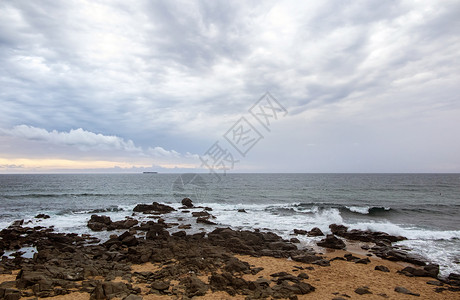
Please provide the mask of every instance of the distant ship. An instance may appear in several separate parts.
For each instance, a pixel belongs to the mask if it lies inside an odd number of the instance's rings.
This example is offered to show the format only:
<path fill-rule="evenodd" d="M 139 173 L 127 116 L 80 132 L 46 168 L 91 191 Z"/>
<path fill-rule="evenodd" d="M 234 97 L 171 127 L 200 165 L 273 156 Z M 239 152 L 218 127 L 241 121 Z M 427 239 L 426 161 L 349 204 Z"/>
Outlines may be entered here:
<path fill-rule="evenodd" d="M 158 174 L 158 172 L 150 171 L 144 171 L 143 174 Z"/>

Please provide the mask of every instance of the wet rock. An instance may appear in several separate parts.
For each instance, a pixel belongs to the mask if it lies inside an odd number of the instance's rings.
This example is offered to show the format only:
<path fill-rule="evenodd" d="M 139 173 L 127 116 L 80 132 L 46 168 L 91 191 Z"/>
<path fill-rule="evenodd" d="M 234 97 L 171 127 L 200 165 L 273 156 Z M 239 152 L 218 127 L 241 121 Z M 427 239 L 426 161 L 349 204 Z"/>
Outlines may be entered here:
<path fill-rule="evenodd" d="M 110 218 L 111 217 L 105 216 L 92 215 L 90 219 L 87 224 L 87 227 L 94 231 L 98 231 L 107 230 L 108 226 L 113 223 L 112 222 Z"/>
<path fill-rule="evenodd" d="M 296 238 L 291 238 L 290 241 L 292 243 L 300 243 L 300 240 Z"/>
<path fill-rule="evenodd" d="M 114 222 L 108 225 L 107 229 L 109 230 L 122 229 L 129 229 L 139 223 L 138 221 L 132 218 L 127 217 L 125 220 L 122 220 Z"/>
<path fill-rule="evenodd" d="M 354 240 L 366 242 L 373 242 L 375 243 L 380 241 L 384 241 L 393 242 L 405 240 L 407 238 L 400 236 L 395 236 L 382 232 L 375 232 L 367 230 L 365 231 L 355 229 L 348 231 L 348 227 L 342 225 L 332 224 L 329 227 L 332 233 L 338 236 L 346 238 L 350 240 Z"/>
<path fill-rule="evenodd" d="M 328 234 L 325 239 L 323 239 L 319 242 L 317 242 L 317 245 L 323 247 L 335 249 L 344 249 L 346 246 L 344 242 L 340 239 L 336 237 L 332 234 Z"/>
<path fill-rule="evenodd" d="M 19 227 L 23 225 L 24 224 L 24 220 L 23 219 L 21 220 L 16 220 L 12 223 L 10 227 Z"/>
<path fill-rule="evenodd" d="M 190 229 L 191 228 L 191 224 L 181 224 L 183 225 L 179 225 L 178 228 L 179 229 Z"/>
<path fill-rule="evenodd" d="M 242 213 L 247 213 L 245 209 L 238 209 L 237 212 Z"/>
<path fill-rule="evenodd" d="M 179 237 L 185 237 L 187 235 L 185 231 L 180 231 L 172 233 L 172 236 Z"/>
<path fill-rule="evenodd" d="M 202 211 L 198 212 L 192 212 L 192 216 L 195 217 L 202 217 L 209 218 L 211 217 L 211 213 L 210 215 L 207 211 Z"/>
<path fill-rule="evenodd" d="M 422 269 L 414 268 L 409 266 L 407 267 L 406 267 L 400 271 L 397 272 L 404 275 L 405 275 L 409 277 L 432 277 L 437 278 L 437 275 L 439 271 L 439 265 L 438 267 L 428 268 L 428 270 L 431 270 L 431 272 L 426 270 L 426 269 Z"/>
<path fill-rule="evenodd" d="M 394 291 L 399 293 L 415 296 L 420 296 L 420 294 L 412 292 L 405 288 L 400 286 L 396 286 L 398 287 L 395 287 Z"/>
<path fill-rule="evenodd" d="M 165 213 L 169 213 L 173 211 L 175 211 L 175 209 L 170 206 L 158 203 L 159 202 L 153 202 L 151 205 L 147 204 L 139 204 L 132 210 L 135 212 L 144 212 L 142 213 L 151 212 L 155 212 L 163 214 Z"/>
<path fill-rule="evenodd" d="M 298 229 L 294 229 L 294 234 L 303 235 L 307 235 L 308 232 L 305 230 Z"/>
<path fill-rule="evenodd" d="M 361 286 L 363 287 L 358 287 L 354 292 L 360 295 L 368 294 L 372 294 L 372 293 L 369 289 L 369 287 L 365 286 Z"/>
<path fill-rule="evenodd" d="M 390 271 L 387 267 L 382 265 L 379 265 L 375 267 L 374 270 L 376 270 L 384 272 L 390 272 Z"/>
<path fill-rule="evenodd" d="M 324 233 L 317 227 L 312 228 L 309 232 L 308 230 L 308 236 L 324 236 Z"/>
<path fill-rule="evenodd" d="M 35 216 L 35 218 L 40 219 L 46 219 L 50 218 L 50 216 L 45 214 L 39 214 Z"/>
<path fill-rule="evenodd" d="M 187 198 L 182 199 L 181 203 L 184 207 L 191 208 L 193 207 L 193 204 L 191 199 L 186 197 Z"/>
<path fill-rule="evenodd" d="M 204 217 L 200 217 L 198 218 L 197 218 L 196 222 L 199 223 L 201 223 L 209 225 L 217 225 L 217 223 L 210 221 L 208 218 Z"/>

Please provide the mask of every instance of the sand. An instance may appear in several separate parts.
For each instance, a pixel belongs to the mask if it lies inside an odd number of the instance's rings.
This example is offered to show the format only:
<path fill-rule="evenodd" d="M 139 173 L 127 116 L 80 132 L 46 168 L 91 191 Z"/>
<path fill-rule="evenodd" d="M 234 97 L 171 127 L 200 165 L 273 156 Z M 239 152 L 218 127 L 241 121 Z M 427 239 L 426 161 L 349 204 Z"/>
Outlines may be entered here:
<path fill-rule="evenodd" d="M 376 257 L 370 257 L 371 262 L 367 265 L 338 260 L 332 261 L 331 266 L 325 267 L 297 262 L 287 259 L 281 259 L 269 257 L 256 257 L 236 255 L 240 260 L 248 262 L 252 267 L 264 267 L 262 271 L 255 275 L 242 275 L 245 280 L 255 280 L 260 277 L 271 279 L 270 274 L 283 271 L 296 276 L 302 272 L 309 274 L 309 279 L 303 280 L 315 287 L 316 291 L 306 295 L 299 295 L 298 299 L 332 299 L 340 296 L 345 299 L 455 299 L 460 299 L 460 294 L 456 292 L 444 291 L 438 294 L 433 290 L 437 287 L 425 283 L 433 278 L 408 277 L 399 273 L 395 273 L 406 265 L 381 259 Z M 210 289 L 205 296 L 193 298 L 197 299 L 245 299 L 244 295 L 231 296 L 224 292 L 218 292 L 212 293 Z M 162 295 L 147 294 L 150 289 L 147 284 L 133 283 L 133 285 L 141 288 L 143 299 L 173 299 L 178 298 Z M 91 296 L 87 293 L 75 292 L 67 295 L 52 297 L 47 299 L 72 300 L 87 300 Z M 154 272 L 162 268 L 160 264 L 147 263 L 140 265 L 132 265 L 132 272 L 150 271 Z M 402 294 L 394 291 L 395 286 L 402 286 L 413 292 L 420 293 L 420 297 Z M 349 253 L 343 250 L 329 251 L 323 255 L 329 259 Z M 372 294 L 359 295 L 354 292 L 357 287 L 368 286 Z M 15 280 L 17 271 L 10 275 L 0 275 L 0 282 Z M 383 265 L 390 269 L 389 273 L 373 270 L 376 265 Z M 207 284 L 209 274 L 200 274 L 199 278 Z M 300 270 L 294 267 L 314 267 L 314 270 Z M 360 254 L 351 253 L 361 258 L 367 257 L 362 250 Z M 178 281 L 171 281 L 172 286 L 178 285 Z M 120 277 L 115 281 L 123 281 Z M 343 295 L 351 296 L 349 298 Z M 384 293 L 387 297 L 382 296 Z"/>

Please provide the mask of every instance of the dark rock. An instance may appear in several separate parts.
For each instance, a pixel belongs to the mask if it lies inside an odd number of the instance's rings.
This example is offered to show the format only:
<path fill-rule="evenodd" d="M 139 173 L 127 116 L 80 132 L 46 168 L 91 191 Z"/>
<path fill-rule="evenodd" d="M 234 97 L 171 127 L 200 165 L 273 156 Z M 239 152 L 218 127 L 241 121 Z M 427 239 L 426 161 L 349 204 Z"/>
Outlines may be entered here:
<path fill-rule="evenodd" d="M 448 277 L 449 280 L 460 281 L 460 274 L 454 273 L 450 273 Z"/>
<path fill-rule="evenodd" d="M 193 206 L 192 200 L 191 199 L 186 197 L 187 198 L 182 199 L 181 204 L 186 207 L 188 208 L 192 208 Z"/>
<path fill-rule="evenodd" d="M 435 280 L 433 280 L 425 282 L 430 285 L 441 286 L 443 285 L 443 283 L 439 281 Z"/>
<path fill-rule="evenodd" d="M 430 277 L 437 278 L 439 273 L 439 265 L 435 264 L 430 264 L 423 267 L 423 268 L 427 273 Z"/>
<path fill-rule="evenodd" d="M 180 231 L 172 233 L 172 236 L 179 237 L 185 237 L 187 235 L 185 231 Z"/>
<path fill-rule="evenodd" d="M 296 238 L 291 238 L 290 241 L 292 243 L 300 243 L 300 240 Z"/>
<path fill-rule="evenodd" d="M 382 265 L 379 265 L 375 267 L 374 270 L 376 270 L 384 272 L 390 272 L 390 271 L 387 267 Z"/>
<path fill-rule="evenodd" d="M 365 257 L 367 258 L 360 259 L 354 262 L 357 263 L 362 264 L 366 264 L 370 263 L 370 262 L 369 258 Z"/>
<path fill-rule="evenodd" d="M 305 230 L 298 229 L 294 229 L 294 234 L 305 235 L 307 235 L 308 232 Z"/>
<path fill-rule="evenodd" d="M 431 275 L 435 273 L 433 272 L 429 272 L 424 269 L 419 269 L 408 266 L 409 267 L 406 267 L 400 271 L 397 272 L 405 275 L 409 277 L 432 277 Z"/>
<path fill-rule="evenodd" d="M 296 276 L 302 279 L 309 279 L 309 276 L 305 273 L 301 273 Z"/>
<path fill-rule="evenodd" d="M 21 220 L 15 220 L 11 225 L 11 227 L 19 227 L 23 225 L 24 224 L 24 220 L 23 219 Z"/>
<path fill-rule="evenodd" d="M 199 223 L 201 223 L 209 225 L 216 225 L 218 224 L 211 221 L 205 217 L 200 217 L 198 218 L 197 218 L 196 222 Z"/>
<path fill-rule="evenodd" d="M 131 294 L 126 297 L 122 299 L 124 300 L 142 300 L 143 298 L 143 297 L 132 294 Z"/>
<path fill-rule="evenodd" d="M 308 236 L 324 236 L 324 233 L 317 227 L 312 228 L 309 232 L 308 230 Z"/>
<path fill-rule="evenodd" d="M 247 213 L 245 209 L 238 209 L 238 212 L 241 213 Z"/>
<path fill-rule="evenodd" d="M 166 213 L 170 213 L 171 211 L 175 211 L 175 209 L 167 205 L 161 204 L 157 202 L 153 202 L 151 205 L 147 204 L 139 204 L 132 210 L 135 212 L 151 212 Z"/>
<path fill-rule="evenodd" d="M 169 282 L 161 281 L 155 281 L 151 284 L 151 288 L 156 290 L 163 291 L 169 289 L 170 285 L 170 283 Z"/>
<path fill-rule="evenodd" d="M 400 293 L 410 295 L 416 296 L 420 296 L 420 294 L 416 293 L 414 293 L 403 287 L 398 286 L 396 287 L 395 287 L 394 291 Z"/>
<path fill-rule="evenodd" d="M 299 262 L 306 263 L 312 263 L 322 259 L 322 257 L 320 256 L 314 255 L 312 254 L 310 255 L 307 254 L 305 255 L 292 256 L 292 260 Z"/>
<path fill-rule="evenodd" d="M 373 294 L 371 293 L 373 292 L 369 291 L 369 287 L 365 286 L 361 286 L 363 287 L 359 287 L 355 290 L 355 294 L 356 293 L 360 295 L 369 294 Z"/>
<path fill-rule="evenodd" d="M 325 259 L 322 259 L 318 260 L 314 262 L 313 263 L 313 264 L 325 267 L 328 266 L 330 266 L 330 261 Z"/>
<path fill-rule="evenodd" d="M 34 217 L 36 218 L 42 219 L 46 219 L 50 218 L 50 216 L 45 214 L 39 214 Z"/>
<path fill-rule="evenodd" d="M 108 227 L 112 222 L 110 218 L 111 217 L 105 216 L 92 215 L 90 219 L 87 224 L 87 225 L 91 230 L 95 231 L 99 231 L 106 230 Z"/>
<path fill-rule="evenodd" d="M 346 246 L 344 242 L 340 239 L 336 237 L 332 234 L 328 234 L 325 239 L 323 239 L 319 242 L 317 242 L 317 245 L 323 247 L 335 249 L 344 249 Z"/>
<path fill-rule="evenodd" d="M 181 284 L 185 286 L 186 290 L 186 296 L 190 298 L 196 296 L 201 296 L 205 295 L 208 289 L 208 285 L 203 282 L 195 276 L 184 277 L 180 282 Z"/>
<path fill-rule="evenodd" d="M 246 262 L 244 262 L 234 257 L 231 257 L 226 264 L 225 268 L 224 268 L 227 272 L 231 273 L 238 272 L 242 272 L 249 271 L 250 269 L 250 265 Z"/>
<path fill-rule="evenodd" d="M 211 217 L 211 213 L 210 215 L 207 211 L 202 211 L 198 212 L 192 212 L 192 216 L 195 217 L 204 217 L 208 218 Z"/>

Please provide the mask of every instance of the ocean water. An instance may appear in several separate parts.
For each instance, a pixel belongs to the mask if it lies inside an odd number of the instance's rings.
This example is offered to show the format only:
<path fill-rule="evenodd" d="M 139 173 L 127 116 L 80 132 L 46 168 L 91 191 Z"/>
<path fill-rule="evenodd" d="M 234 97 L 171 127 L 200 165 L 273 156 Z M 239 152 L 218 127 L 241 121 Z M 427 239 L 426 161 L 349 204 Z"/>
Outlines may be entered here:
<path fill-rule="evenodd" d="M 86 226 L 87 221 L 93 213 L 108 215 L 115 221 L 131 215 L 133 207 L 139 203 L 163 202 L 175 207 L 180 207 L 180 201 L 185 195 L 193 199 L 195 204 L 212 207 L 216 223 L 238 229 L 267 229 L 289 238 L 294 228 L 308 230 L 316 226 L 325 232 L 329 232 L 328 225 L 334 223 L 343 224 L 351 228 L 376 230 L 407 237 L 408 240 L 400 242 L 428 260 L 440 264 L 443 276 L 452 272 L 460 273 L 460 174 L 227 174 L 219 183 L 213 174 L 70 174 L 50 175 L 38 174 L 34 175 L 0 175 L 0 228 L 5 228 L 18 219 L 24 219 L 31 225 L 55 226 L 56 231 L 65 232 L 90 233 L 103 239 L 108 237 L 106 232 L 93 233 Z M 195 224 L 190 215 L 177 211 L 165 216 L 167 222 L 174 222 Z M 319 238 L 299 236 L 302 246 L 313 245 Z M 32 218 L 39 213 L 49 214 L 52 218 L 44 220 Z M 147 219 L 146 215 L 139 214 L 134 216 L 140 220 Z M 205 230 L 213 230 L 216 226 L 204 226 Z M 244 209 L 247 213 L 238 213 L 237 209 Z M 199 226 L 195 226 L 192 231 L 200 230 Z"/>

